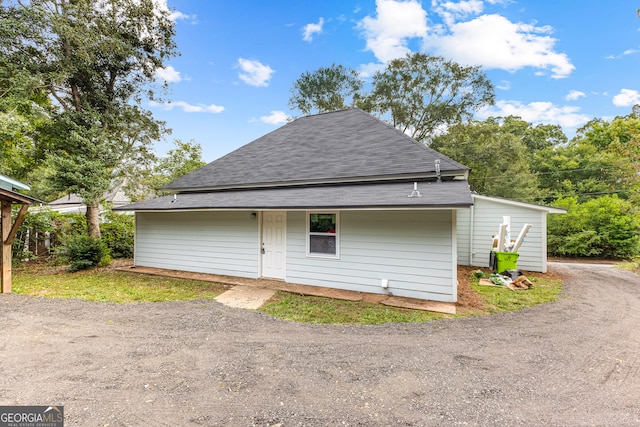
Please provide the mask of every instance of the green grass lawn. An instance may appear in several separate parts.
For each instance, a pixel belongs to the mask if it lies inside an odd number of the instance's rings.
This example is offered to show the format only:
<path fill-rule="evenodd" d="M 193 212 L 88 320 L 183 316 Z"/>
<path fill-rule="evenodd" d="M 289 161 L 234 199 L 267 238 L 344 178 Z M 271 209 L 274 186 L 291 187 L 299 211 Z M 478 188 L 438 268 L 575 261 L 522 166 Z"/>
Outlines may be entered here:
<path fill-rule="evenodd" d="M 13 293 L 56 298 L 74 298 L 92 301 L 114 302 L 119 303 L 176 301 L 214 298 L 226 290 L 222 284 L 193 280 L 171 278 L 119 271 L 111 269 L 96 269 L 70 273 L 64 270 L 57 269 L 28 268 L 28 266 L 22 266 L 13 270 Z"/>
<path fill-rule="evenodd" d="M 18 294 L 57 298 L 75 298 L 84 300 L 121 303 L 177 301 L 200 299 L 212 299 L 229 288 L 217 283 L 149 275 L 116 270 L 112 268 L 101 268 L 70 273 L 65 268 L 26 263 L 13 269 L 13 291 Z M 351 324 L 372 325 L 393 322 L 423 322 L 454 317 L 449 315 L 361 302 L 346 301 L 320 297 L 306 296 L 285 292 L 279 292 L 259 310 L 274 317 L 299 322 L 325 324 Z M 471 278 L 471 289 L 482 297 L 484 307 L 464 312 L 456 317 L 513 311 L 556 300 L 559 296 L 562 288 L 561 280 L 544 277 L 530 277 L 534 285 L 533 289 L 515 292 L 505 288 L 479 286 L 477 278 Z"/>
<path fill-rule="evenodd" d="M 513 291 L 506 288 L 479 286 L 477 278 L 472 279 L 471 288 L 480 295 L 484 303 L 484 308 L 465 311 L 455 316 L 417 310 L 399 308 L 361 302 L 343 301 L 320 297 L 306 296 L 284 292 L 280 292 L 259 310 L 277 318 L 299 322 L 327 324 L 366 324 L 370 325 L 394 322 L 423 322 L 454 317 L 463 317 L 471 315 L 483 315 L 517 310 L 553 301 L 559 297 L 562 287 L 562 281 L 548 278 L 532 277 L 534 288 L 524 291 Z"/>
<path fill-rule="evenodd" d="M 618 268 L 631 271 L 637 274 L 640 274 L 640 258 L 635 258 L 634 260 L 618 263 L 614 268 Z"/>
<path fill-rule="evenodd" d="M 545 279 L 534 277 L 529 278 L 534 284 L 533 288 L 528 290 L 517 290 L 513 291 L 507 288 L 486 286 L 478 285 L 477 279 L 472 282 L 472 289 L 482 297 L 485 303 L 484 311 L 488 313 L 497 313 L 514 311 L 557 300 L 562 290 L 562 281 L 557 279 Z"/>
<path fill-rule="evenodd" d="M 278 292 L 268 303 L 262 306 L 259 310 L 274 317 L 282 319 L 306 323 L 329 324 L 362 324 L 372 325 L 393 322 L 421 322 L 442 319 L 445 315 L 437 313 L 393 307 L 377 304 L 339 300 L 321 297 L 300 295 L 286 292 Z"/>

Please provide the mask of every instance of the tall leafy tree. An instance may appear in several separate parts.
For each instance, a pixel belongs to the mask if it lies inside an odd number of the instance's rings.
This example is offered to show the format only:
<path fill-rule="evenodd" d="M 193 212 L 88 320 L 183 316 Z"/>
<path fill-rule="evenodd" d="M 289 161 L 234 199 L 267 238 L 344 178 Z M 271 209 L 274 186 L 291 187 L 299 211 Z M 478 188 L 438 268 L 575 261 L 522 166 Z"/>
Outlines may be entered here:
<path fill-rule="evenodd" d="M 22 180 L 26 179 L 27 173 L 36 166 L 35 149 L 35 137 L 38 126 L 47 122 L 52 106 L 39 82 L 29 72 L 10 60 L 0 42 L 0 173 Z M 19 30 L 9 22 L 1 22 L 0 27 L 0 40 L 10 40 L 14 38 Z"/>
<path fill-rule="evenodd" d="M 150 156 L 152 143 L 166 133 L 164 123 L 156 120 L 140 104 L 143 98 L 154 98 L 155 71 L 169 58 L 176 55 L 173 23 L 169 18 L 169 11 L 157 9 L 153 0 L 38 0 L 20 1 L 4 6 L 0 4 L 0 21 L 12 29 L 14 37 L 0 40 L 1 61 L 14 64 L 35 78 L 57 108 L 51 115 L 51 124 L 42 129 L 39 142 L 42 151 L 48 153 L 46 160 L 52 173 L 48 178 L 52 190 L 78 193 L 87 205 L 87 224 L 90 235 L 100 236 L 98 220 L 99 205 L 112 180 L 122 169 L 123 163 Z"/>
<path fill-rule="evenodd" d="M 38 164 L 35 152 L 36 148 L 35 138 L 38 127 L 48 121 L 50 109 L 50 105 L 46 97 L 37 92 L 27 93 L 16 93 L 21 91 L 20 84 L 27 84 L 28 78 L 22 79 L 11 78 L 11 81 L 22 80 L 14 85 L 8 83 L 7 74 L 8 68 L 0 66 L 0 173 L 25 181 L 28 174 Z"/>
<path fill-rule="evenodd" d="M 290 107 L 298 110 L 305 114 L 310 114 L 314 112 L 322 112 L 341 109 L 355 105 L 365 82 L 359 76 L 356 70 L 333 63 L 330 67 L 322 67 L 312 72 L 305 72 L 295 81 L 293 86 L 290 90 L 290 96 L 289 103 Z"/>
<path fill-rule="evenodd" d="M 512 116 L 503 119 L 495 118 L 450 126 L 446 134 L 435 137 L 431 147 L 442 153 L 471 168 L 470 180 L 475 190 L 483 194 L 534 202 L 543 194 L 539 187 L 538 178 L 531 168 L 530 162 L 536 151 L 531 147 L 545 147 L 556 143 L 547 136 L 552 133 L 556 139 L 562 140 L 561 136 L 556 134 L 557 129 L 535 126 L 518 118 Z"/>
<path fill-rule="evenodd" d="M 534 125 L 521 119 L 520 117 L 512 116 L 508 116 L 501 119 L 502 127 L 502 131 L 514 134 L 520 138 L 532 155 L 534 155 L 540 151 L 545 149 L 562 146 L 566 144 L 568 139 L 562 129 L 559 125 L 541 124 Z"/>
<path fill-rule="evenodd" d="M 126 191 L 133 201 L 137 201 L 159 196 L 166 194 L 161 189 L 161 187 L 168 184 L 176 179 L 196 170 L 205 165 L 205 163 L 202 159 L 202 148 L 200 144 L 192 140 L 187 142 L 177 139 L 173 141 L 175 148 L 169 150 L 165 156 L 159 158 L 151 165 L 146 165 L 142 167 L 132 165 L 132 170 L 127 173 L 128 176 L 135 177 L 127 182 Z"/>
<path fill-rule="evenodd" d="M 354 105 L 379 116 L 397 128 L 419 141 L 429 143 L 438 131 L 471 118 L 476 111 L 495 102 L 495 97 L 493 85 L 479 66 L 464 66 L 440 57 L 419 53 L 412 53 L 403 58 L 390 61 L 383 70 L 374 74 L 369 91 L 365 90 L 364 82 L 355 70 L 334 64 L 328 67 L 305 73 L 296 81 L 290 91 L 289 105 L 305 114 L 339 109 Z"/>
<path fill-rule="evenodd" d="M 615 118 L 611 121 L 600 119 L 594 119 L 582 127 L 568 144 L 541 151 L 532 160 L 532 166 L 539 176 L 542 187 L 548 189 L 550 200 L 560 197 L 575 197 L 582 202 L 607 194 L 617 194 L 622 198 L 638 201 L 640 184 L 640 117 L 633 113 L 627 116 Z"/>
<path fill-rule="evenodd" d="M 495 103 L 494 86 L 479 66 L 464 66 L 441 57 L 418 53 L 411 53 L 404 57 L 390 61 L 384 70 L 375 73 L 373 77 L 373 88 L 371 92 L 361 104 L 367 109 L 389 119 L 394 126 L 419 141 L 429 143 L 438 130 L 472 118 L 473 114 L 481 108 Z"/>

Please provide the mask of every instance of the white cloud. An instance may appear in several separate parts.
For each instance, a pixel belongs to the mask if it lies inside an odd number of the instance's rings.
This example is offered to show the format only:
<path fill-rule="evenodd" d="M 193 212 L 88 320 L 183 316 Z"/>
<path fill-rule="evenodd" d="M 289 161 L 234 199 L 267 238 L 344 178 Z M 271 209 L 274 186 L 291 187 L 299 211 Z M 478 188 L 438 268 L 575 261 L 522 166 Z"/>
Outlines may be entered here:
<path fill-rule="evenodd" d="M 627 107 L 635 105 L 640 103 L 640 93 L 636 90 L 626 89 L 622 89 L 619 94 L 615 95 L 612 100 L 613 104 L 618 107 Z"/>
<path fill-rule="evenodd" d="M 324 20 L 321 16 L 317 24 L 313 23 L 310 23 L 304 26 L 303 31 L 303 40 L 308 42 L 312 42 L 314 34 L 321 34 L 323 29 Z"/>
<path fill-rule="evenodd" d="M 497 117 L 495 116 L 505 117 L 511 115 L 520 117 L 524 120 L 532 123 L 555 124 L 559 125 L 564 128 L 574 129 L 588 122 L 592 118 L 583 114 L 579 114 L 579 107 L 569 106 L 557 106 L 550 102 L 534 102 L 527 104 L 523 104 L 518 101 L 497 101 L 493 107 L 485 109 L 478 113 L 479 118 Z"/>
<path fill-rule="evenodd" d="M 165 12 L 169 12 L 169 19 L 173 21 L 182 20 L 195 20 L 196 16 L 194 15 L 188 15 L 176 10 L 171 10 L 167 4 L 167 0 L 153 0 L 154 6 L 155 4 L 156 9 Z"/>
<path fill-rule="evenodd" d="M 359 68 L 359 75 L 364 78 L 369 78 L 373 76 L 377 71 L 383 71 L 385 67 L 385 64 L 381 63 L 369 63 L 365 64 L 361 64 Z"/>
<path fill-rule="evenodd" d="M 222 106 L 218 106 L 214 104 L 207 105 L 203 104 L 198 104 L 194 105 L 183 101 L 170 102 L 160 103 L 155 101 L 151 101 L 150 105 L 154 107 L 159 107 L 163 109 L 169 111 L 174 109 L 172 108 L 182 108 L 183 111 L 187 113 L 198 113 L 202 112 L 211 113 L 220 113 L 226 109 Z"/>
<path fill-rule="evenodd" d="M 427 27 L 426 12 L 418 1 L 414 0 L 403 1 L 399 0 L 376 0 L 376 17 L 367 16 L 359 22 L 358 27 L 363 33 L 366 39 L 366 49 L 372 51 L 379 61 L 386 62 L 403 56 L 410 52 L 407 46 L 407 40 L 411 38 L 424 38 L 427 33 Z"/>
<path fill-rule="evenodd" d="M 170 12 L 169 18 L 173 21 L 182 20 L 188 20 L 195 21 L 196 17 L 196 15 L 188 15 L 176 10 Z"/>
<path fill-rule="evenodd" d="M 158 68 L 155 73 L 156 77 L 170 83 L 180 82 L 182 79 L 179 71 L 175 70 L 172 66 L 168 66 L 163 68 Z"/>
<path fill-rule="evenodd" d="M 613 60 L 622 58 L 624 56 L 633 55 L 640 52 L 640 50 L 638 49 L 628 49 L 617 55 L 611 54 L 605 57 L 605 59 L 609 59 Z"/>
<path fill-rule="evenodd" d="M 550 76 L 554 78 L 564 78 L 571 74 L 575 68 L 567 55 L 556 51 L 557 39 L 551 36 L 554 29 L 550 26 L 513 22 L 498 14 L 481 14 L 486 4 L 509 4 L 511 0 L 431 0 L 431 12 L 442 19 L 442 23 L 428 27 L 427 13 L 418 0 L 376 0 L 376 15 L 363 18 L 357 25 L 366 41 L 366 49 L 371 51 L 381 63 L 385 63 L 391 60 L 405 55 L 410 52 L 408 44 L 411 39 L 417 39 L 422 42 L 422 51 L 442 56 L 463 64 L 481 65 L 487 68 L 503 69 L 512 72 L 528 67 L 535 68 L 534 74 L 538 76 Z"/>
<path fill-rule="evenodd" d="M 437 6 L 452 13 L 455 13 L 459 15 L 466 16 L 470 14 L 478 14 L 482 12 L 485 3 L 481 0 L 468 0 L 466 1 L 461 1 L 457 2 L 449 1 L 442 2 Z"/>
<path fill-rule="evenodd" d="M 282 111 L 271 111 L 269 116 L 262 116 L 260 117 L 260 121 L 267 124 L 273 124 L 275 125 L 284 124 L 287 122 L 287 118 L 288 116 Z"/>
<path fill-rule="evenodd" d="M 470 0 L 457 2 L 449 1 L 439 2 L 435 0 L 432 1 L 433 9 L 437 14 L 441 15 L 445 23 L 449 25 L 454 24 L 457 19 L 465 18 L 470 15 L 476 15 L 482 12 L 485 3 L 481 0 Z"/>
<path fill-rule="evenodd" d="M 568 101 L 573 101 L 577 100 L 582 97 L 586 97 L 586 93 L 581 91 L 576 90 L 572 90 L 566 95 L 565 99 Z"/>
<path fill-rule="evenodd" d="M 464 64 L 476 64 L 491 68 L 505 69 L 512 72 L 528 66 L 543 70 L 550 69 L 552 78 L 561 78 L 566 77 L 575 69 L 566 54 L 554 52 L 556 40 L 549 35 L 552 31 L 552 27 L 520 23 L 514 23 L 500 15 L 483 15 L 469 21 L 456 23 L 449 26 L 447 33 L 432 35 L 425 42 L 425 48 L 436 51 L 439 55 L 447 57 Z M 535 74 L 544 74 L 540 70 Z"/>
<path fill-rule="evenodd" d="M 507 90 L 511 89 L 511 82 L 507 80 L 502 80 L 497 83 L 496 84 L 496 88 L 502 90 Z"/>
<path fill-rule="evenodd" d="M 242 58 L 238 58 L 238 64 L 241 70 L 239 74 L 239 78 L 248 85 L 260 87 L 264 86 L 268 86 L 269 81 L 275 71 L 267 65 L 265 65 L 256 60 L 250 60 Z"/>

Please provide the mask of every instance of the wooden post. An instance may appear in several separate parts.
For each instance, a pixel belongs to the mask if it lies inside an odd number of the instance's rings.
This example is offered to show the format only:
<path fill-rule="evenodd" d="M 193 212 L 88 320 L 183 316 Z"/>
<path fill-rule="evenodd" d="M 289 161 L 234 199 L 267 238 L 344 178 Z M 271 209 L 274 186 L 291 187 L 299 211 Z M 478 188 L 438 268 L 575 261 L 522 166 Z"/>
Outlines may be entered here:
<path fill-rule="evenodd" d="M 27 213 L 29 205 L 23 204 L 18 214 L 17 215 L 10 232 L 8 236 L 5 239 L 11 246 L 14 240 L 14 239 L 18 232 Z"/>
<path fill-rule="evenodd" d="M 1 293 L 11 293 L 12 287 L 12 243 L 26 215 L 29 206 L 27 203 L 23 203 L 19 212 L 12 226 L 11 219 L 11 203 L 3 200 L 1 206 L 0 212 L 2 217 L 1 219 L 0 232 L 2 251 L 0 279 Z"/>
<path fill-rule="evenodd" d="M 1 203 L 1 225 L 0 229 L 1 251 L 2 253 L 0 269 L 0 282 L 2 293 L 10 293 L 12 285 L 11 279 L 12 267 L 12 246 L 9 240 L 11 229 L 11 203 L 3 200 Z"/>

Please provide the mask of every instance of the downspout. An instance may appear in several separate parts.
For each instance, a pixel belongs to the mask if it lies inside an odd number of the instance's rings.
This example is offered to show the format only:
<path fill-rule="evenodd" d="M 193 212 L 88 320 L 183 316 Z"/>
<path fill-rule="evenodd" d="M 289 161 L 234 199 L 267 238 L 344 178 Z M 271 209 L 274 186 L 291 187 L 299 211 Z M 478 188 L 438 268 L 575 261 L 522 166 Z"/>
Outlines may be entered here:
<path fill-rule="evenodd" d="M 139 219 L 139 215 L 137 211 L 134 211 L 134 244 L 133 263 L 133 267 L 137 266 L 136 259 L 137 261 L 138 243 L 138 239 Z"/>
<path fill-rule="evenodd" d="M 469 264 L 470 266 L 474 266 L 473 262 L 474 250 L 474 234 L 475 212 L 475 208 L 474 210 L 475 205 L 471 205 L 470 210 L 470 230 L 469 243 Z"/>

